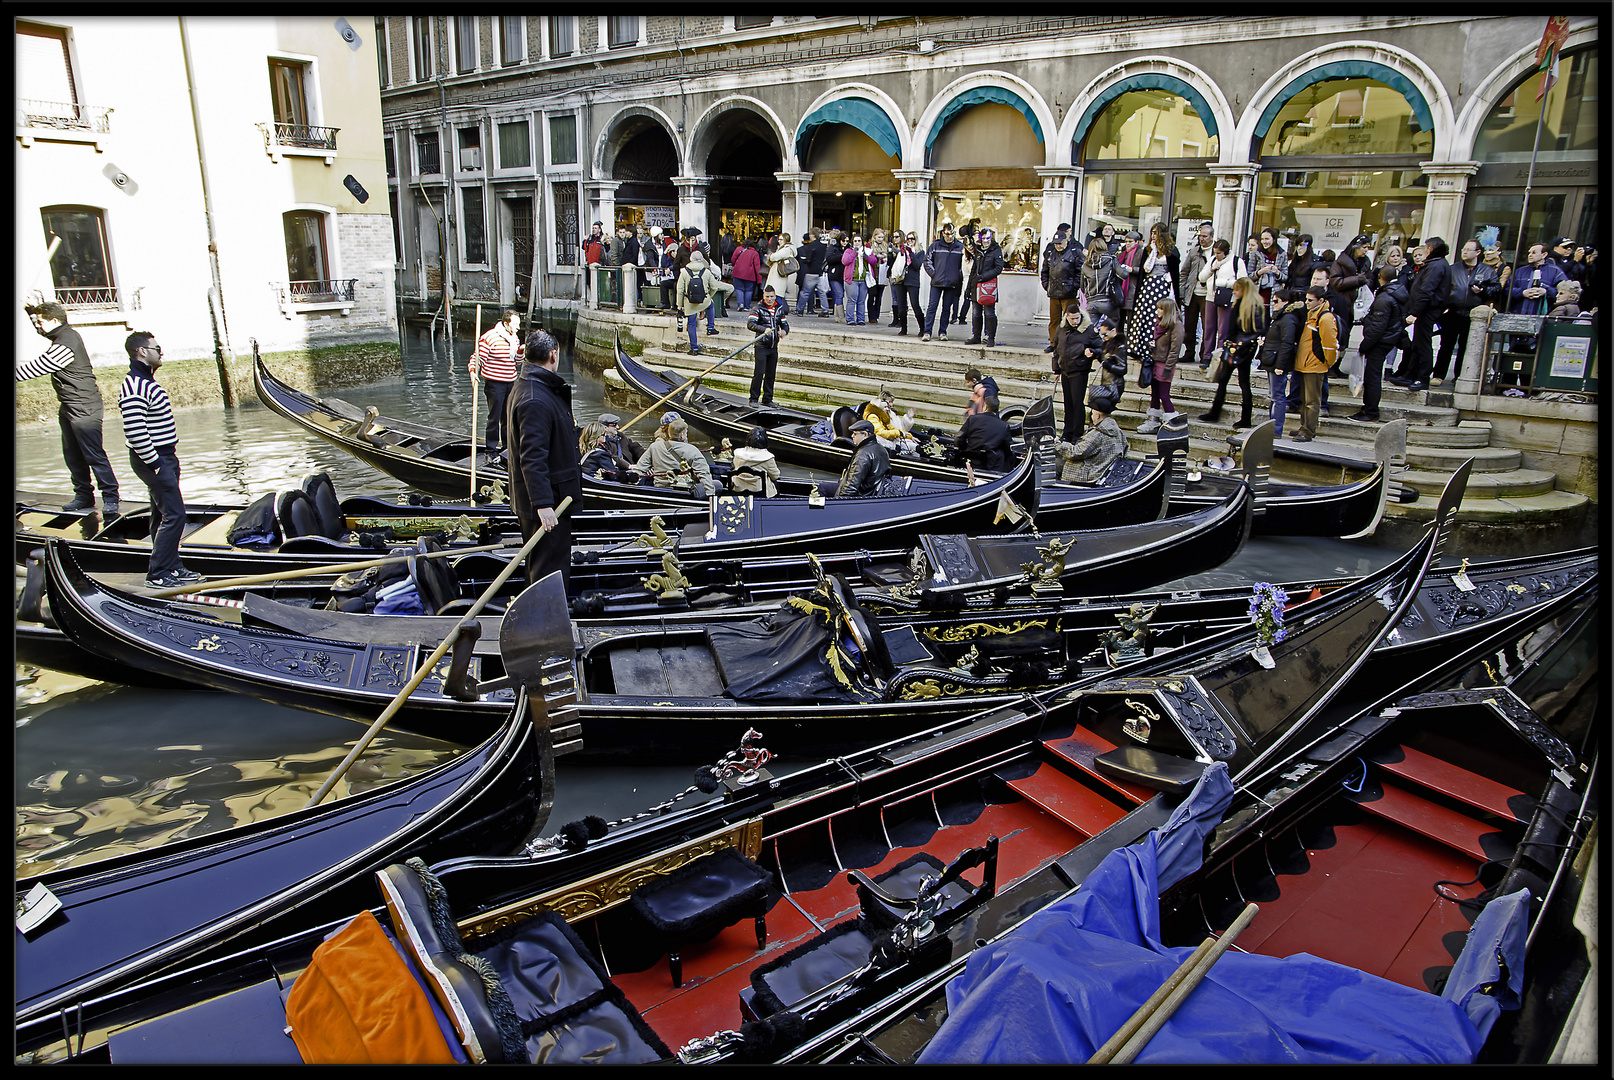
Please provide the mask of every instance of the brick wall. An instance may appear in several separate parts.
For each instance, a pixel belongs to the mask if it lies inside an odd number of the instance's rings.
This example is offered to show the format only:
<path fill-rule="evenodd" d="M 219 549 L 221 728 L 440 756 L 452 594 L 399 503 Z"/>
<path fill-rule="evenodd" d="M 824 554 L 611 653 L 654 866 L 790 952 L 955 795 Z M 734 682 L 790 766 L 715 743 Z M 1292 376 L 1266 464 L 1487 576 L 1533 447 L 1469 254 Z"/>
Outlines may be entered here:
<path fill-rule="evenodd" d="M 579 52 L 584 53 L 593 52 L 599 45 L 599 20 L 595 15 L 577 16 L 577 43 Z"/>
<path fill-rule="evenodd" d="M 389 84 L 395 86 L 407 82 L 412 78 L 409 61 L 408 25 L 406 17 L 390 16 L 386 18 L 390 73 Z"/>
<path fill-rule="evenodd" d="M 682 36 L 686 39 L 693 36 L 720 33 L 724 25 L 724 16 L 703 14 L 679 17 L 673 16 L 647 16 L 646 37 L 648 44 L 661 44 L 676 41 L 680 35 L 680 22 L 682 22 Z"/>
<path fill-rule="evenodd" d="M 495 44 L 497 31 L 493 16 L 480 16 L 479 21 L 479 64 L 484 69 L 494 68 L 497 64 Z"/>

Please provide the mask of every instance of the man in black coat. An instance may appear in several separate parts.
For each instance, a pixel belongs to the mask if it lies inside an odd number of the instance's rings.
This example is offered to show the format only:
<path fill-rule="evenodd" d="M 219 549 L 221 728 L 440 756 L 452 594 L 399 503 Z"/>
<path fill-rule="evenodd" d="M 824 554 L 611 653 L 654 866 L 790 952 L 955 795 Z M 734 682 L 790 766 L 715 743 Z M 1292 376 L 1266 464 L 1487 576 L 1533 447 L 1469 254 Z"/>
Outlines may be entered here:
<path fill-rule="evenodd" d="M 1409 375 L 1404 388 L 1415 391 L 1427 390 L 1433 370 L 1434 337 L 1438 331 L 1438 320 L 1448 304 L 1450 292 L 1450 268 L 1447 260 L 1448 248 L 1442 237 L 1430 237 L 1424 244 L 1426 255 L 1423 265 L 1416 273 L 1405 319 L 1412 330 L 1412 341 L 1407 360 L 1409 365 L 1400 369 Z"/>
<path fill-rule="evenodd" d="M 985 410 L 966 417 L 955 438 L 954 447 L 956 456 L 983 470 L 1000 473 L 1008 470 L 1011 464 L 1010 429 L 999 415 L 999 399 L 990 394 L 985 397 Z"/>
<path fill-rule="evenodd" d="M 1081 287 L 1081 271 L 1085 253 L 1071 245 L 1069 232 L 1062 227 L 1055 235 L 1043 254 L 1040 278 L 1042 287 L 1049 300 L 1049 343 L 1044 352 L 1054 352 L 1055 340 L 1064 321 L 1064 312 L 1068 302 L 1076 298 Z"/>
<path fill-rule="evenodd" d="M 774 286 L 766 285 L 762 296 L 749 315 L 747 326 L 751 333 L 763 336 L 755 345 L 753 378 L 751 382 L 749 404 L 753 409 L 760 404 L 771 407 L 778 359 L 779 339 L 789 333 L 788 305 L 777 298 Z"/>
<path fill-rule="evenodd" d="M 1348 417 L 1352 420 L 1363 422 L 1378 422 L 1385 358 L 1402 335 L 1403 315 L 1408 298 L 1406 287 L 1400 281 L 1396 270 L 1387 266 L 1378 271 L 1378 285 L 1372 304 L 1362 323 L 1363 332 L 1360 347 L 1363 365 L 1362 409 Z"/>
<path fill-rule="evenodd" d="M 582 494 L 578 435 L 571 409 L 571 387 L 558 376 L 558 343 L 545 331 L 535 331 L 528 339 L 526 355 L 508 399 L 506 429 L 509 447 L 508 470 L 511 508 L 520 522 L 524 540 L 531 538 L 541 526 L 552 534 L 539 542 L 528 557 L 526 575 L 529 585 L 559 569 L 569 586 L 572 531 L 570 514 L 558 515 L 556 508 L 567 495 L 577 504 Z"/>
<path fill-rule="evenodd" d="M 878 495 L 881 482 L 890 472 L 889 452 L 874 436 L 874 426 L 869 420 L 858 420 L 849 426 L 848 433 L 856 448 L 853 457 L 843 472 L 835 493 L 835 497 L 853 497 Z"/>
<path fill-rule="evenodd" d="M 1104 340 L 1093 320 L 1083 329 L 1080 304 L 1074 299 L 1066 302 L 1062 321 L 1055 338 L 1053 362 L 1053 370 L 1061 376 L 1064 407 L 1064 422 L 1062 440 L 1074 443 L 1084 434 L 1086 418 L 1084 404 L 1093 366 L 1104 353 Z"/>
<path fill-rule="evenodd" d="M 1342 250 L 1328 270 L 1328 287 L 1351 302 L 1345 307 L 1342 317 L 1336 310 L 1336 316 L 1340 318 L 1339 350 L 1343 352 L 1347 347 L 1354 320 L 1354 306 L 1359 288 L 1365 285 L 1371 289 L 1373 278 L 1369 250 L 1371 243 L 1366 234 L 1358 234 Z"/>
<path fill-rule="evenodd" d="M 797 248 L 797 256 L 802 276 L 799 286 L 796 313 L 799 317 L 810 312 L 816 299 L 819 316 L 828 317 L 830 307 L 830 295 L 826 267 L 826 246 L 817 230 L 808 230 L 808 241 Z"/>

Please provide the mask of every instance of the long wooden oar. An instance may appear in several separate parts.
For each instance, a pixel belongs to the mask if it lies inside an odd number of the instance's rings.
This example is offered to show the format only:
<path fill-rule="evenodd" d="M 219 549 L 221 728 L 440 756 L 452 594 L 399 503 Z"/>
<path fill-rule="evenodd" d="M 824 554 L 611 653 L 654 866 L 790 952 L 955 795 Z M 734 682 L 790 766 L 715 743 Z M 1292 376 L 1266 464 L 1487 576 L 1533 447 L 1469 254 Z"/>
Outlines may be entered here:
<path fill-rule="evenodd" d="M 703 371 L 687 380 L 672 391 L 660 398 L 620 427 L 625 430 L 652 412 L 658 407 L 698 380 L 714 370 L 723 363 L 732 358 L 763 339 L 767 334 L 762 334 L 721 358 Z"/>
<path fill-rule="evenodd" d="M 1130 1064 L 1204 977 L 1209 970 L 1253 919 L 1259 907 L 1251 902 L 1221 937 L 1207 937 L 1195 951 L 1089 1060 L 1088 1064 Z"/>
<path fill-rule="evenodd" d="M 313 576 L 336 575 L 405 562 L 410 558 L 434 558 L 506 550 L 517 546 L 512 539 L 501 543 L 467 548 L 449 548 L 427 552 L 412 552 L 408 555 L 379 557 L 373 559 L 348 563 L 312 566 L 270 574 L 202 581 L 187 585 L 152 591 L 143 595 L 158 598 L 167 598 L 187 594 L 275 582 Z"/>
<path fill-rule="evenodd" d="M 480 365 L 478 361 L 476 373 L 472 375 L 472 408 L 470 438 L 470 485 L 469 500 L 474 506 L 476 493 L 477 423 L 477 384 L 480 373 Z M 475 337 L 473 338 L 472 355 L 474 360 L 480 341 L 480 329 L 481 303 L 476 305 L 475 328 Z"/>
<path fill-rule="evenodd" d="M 305 808 L 317 805 L 399 710 L 407 699 L 455 643 L 465 623 L 474 619 L 529 555 L 538 542 L 549 534 L 549 529 L 541 526 L 521 548 L 519 554 L 504 568 L 401 690 L 343 760 L 336 770 L 306 804 Z M 557 517 L 569 509 L 572 499 L 568 495 L 555 509 Z"/>

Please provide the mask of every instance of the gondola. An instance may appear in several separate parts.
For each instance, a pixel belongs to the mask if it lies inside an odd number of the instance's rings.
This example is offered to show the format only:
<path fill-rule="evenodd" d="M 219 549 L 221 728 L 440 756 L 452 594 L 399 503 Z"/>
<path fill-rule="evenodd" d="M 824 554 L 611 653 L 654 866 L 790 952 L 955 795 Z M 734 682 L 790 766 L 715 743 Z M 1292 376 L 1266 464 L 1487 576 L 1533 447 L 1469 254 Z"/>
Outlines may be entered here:
<path fill-rule="evenodd" d="M 205 1055 L 216 1031 L 234 1033 L 233 1061 L 301 1061 L 286 1026 L 308 1047 L 319 1042 L 296 979 L 307 979 L 315 947 L 336 931 L 343 945 L 378 922 L 393 925 L 407 957 L 396 978 L 407 981 L 412 964 L 454 1019 L 445 1049 L 473 1061 L 527 1060 L 702 1061 L 784 1059 L 831 1029 L 853 1029 L 878 1004 L 960 963 L 974 947 L 1070 892 L 1103 856 L 1165 825 L 1195 789 L 1216 783 L 1243 792 L 1245 777 L 1274 775 L 1323 733 L 1318 723 L 1390 627 L 1405 614 L 1436 551 L 1437 528 L 1392 566 L 1297 611 L 1268 669 L 1251 656 L 1260 639 L 1247 624 L 1125 673 L 970 717 L 779 778 L 754 742 L 715 778 L 725 795 L 686 808 L 677 805 L 583 835 L 564 832 L 511 859 L 464 858 L 388 869 L 377 878 L 386 898 L 353 923 L 339 919 L 232 956 L 210 955 L 182 973 L 84 1003 L 83 1016 L 94 1033 L 125 1024 L 106 1041 L 63 1045 L 61 1023 L 78 1005 L 21 1019 L 17 1045 L 41 1059 L 154 1061 L 173 1048 L 180 1009 L 188 1052 Z M 510 968 L 516 952 L 554 975 L 549 996 Z M 367 1002 L 350 996 L 343 1007 L 367 1014 Z M 501 1031 L 502 1001 L 517 1015 Z M 684 919 L 663 919 L 669 905 L 681 905 Z M 494 979 L 461 978 L 469 970 L 495 973 Z M 291 981 L 291 1016 L 281 994 Z"/>
<path fill-rule="evenodd" d="M 672 545 L 689 561 L 843 549 L 852 541 L 865 550 L 909 546 L 921 532 L 991 533 L 1029 530 L 1037 509 L 1038 473 L 1034 459 L 1027 459 L 1011 473 L 970 488 L 901 477 L 882 496 L 812 500 L 718 494 L 700 509 L 571 511 L 575 555 L 592 561 L 629 558 L 652 539 Z M 481 508 L 400 506 L 364 501 L 339 502 L 326 478 L 317 501 L 305 492 L 289 513 L 275 513 L 280 526 L 275 539 L 252 548 L 230 541 L 235 511 L 220 507 L 197 508 L 180 543 L 181 560 L 188 568 L 208 576 L 266 574 L 323 563 L 336 564 L 374 556 L 376 548 L 357 542 L 360 531 L 405 538 L 432 530 L 451 534 L 453 543 L 481 546 L 506 540 L 519 547 L 519 524 L 514 518 Z M 19 564 L 52 535 L 70 539 L 94 572 L 132 572 L 143 568 L 149 555 L 149 510 L 136 511 L 101 525 L 96 515 L 77 515 L 18 504 L 15 550 Z M 1161 514 L 1141 503 L 1122 515 L 1128 520 L 1149 520 Z M 314 487 L 325 474 L 315 474 L 304 482 Z"/>
<path fill-rule="evenodd" d="M 1172 463 L 1177 470 L 1170 499 L 1170 513 L 1186 513 L 1224 500 L 1230 485 L 1248 481 L 1257 491 L 1255 535 L 1358 537 L 1370 534 L 1382 515 L 1389 486 L 1390 458 L 1405 453 L 1406 422 L 1395 420 L 1381 429 L 1375 440 L 1376 465 L 1360 480 L 1330 487 L 1270 480 L 1273 449 L 1272 425 L 1269 420 L 1235 438 L 1239 475 L 1190 472 L 1186 469 L 1187 432 Z M 824 432 L 826 418 L 807 412 L 774 406 L 758 409 L 731 395 L 704 389 L 696 383 L 674 397 L 682 416 L 714 439 L 742 440 L 755 425 L 769 430 L 769 447 L 778 459 L 805 467 L 839 471 L 851 455 L 851 440 L 839 436 L 858 415 L 848 406 L 836 410 Z M 616 341 L 617 369 L 626 385 L 652 401 L 673 392 L 683 382 L 670 372 L 653 372 L 622 350 L 619 333 Z M 1065 482 L 1044 475 L 1038 519 L 1052 529 L 1077 527 L 1061 523 L 1068 503 L 1091 499 L 1094 488 Z M 920 476 L 960 475 L 960 468 L 946 464 L 942 454 L 892 455 L 892 468 Z M 1052 437 L 1054 430 L 1052 398 L 1043 398 L 1026 410 L 1023 429 Z M 1103 480 L 1106 487 L 1132 479 L 1129 463 L 1122 460 Z"/>
<path fill-rule="evenodd" d="M 860 744 L 882 731 L 896 733 L 1078 675 L 1102 632 L 1116 626 L 1112 608 L 1096 619 L 1091 609 L 1060 630 L 1045 608 L 1055 599 L 1110 587 L 1155 585 L 1201 560 L 1216 566 L 1237 552 L 1249 528 L 1249 495 L 1242 488 L 1227 505 L 1190 518 L 1087 533 L 1047 534 L 1008 546 L 993 538 L 927 537 L 919 557 L 864 571 L 881 582 L 866 593 L 871 603 L 911 612 L 887 627 L 862 609 L 857 593 L 814 558 L 817 591 L 773 605 L 577 621 L 576 659 L 585 755 L 704 754 L 733 742 L 746 727 L 769 720 L 782 747 L 794 753 L 825 753 Z M 458 623 L 458 616 L 375 616 L 296 606 L 249 594 L 229 608 L 159 600 L 112 588 L 83 572 L 69 546 L 53 541 L 44 564 L 52 621 L 87 656 L 75 667 L 94 670 L 97 659 L 183 684 L 270 698 L 278 703 L 351 717 L 372 714 L 400 688 L 414 665 Z M 478 644 L 423 682 L 397 722 L 423 734 L 463 740 L 507 711 L 514 690 L 503 686 L 502 624 L 490 616 Z M 1015 586 L 1045 607 L 1040 620 L 1011 613 L 999 625 L 1026 624 L 1018 634 L 980 623 L 996 595 Z M 1176 645 L 1201 628 L 1193 620 L 1159 632 L 1158 646 Z M 935 573 L 922 558 L 925 550 L 938 559 Z M 657 603 L 639 589 L 640 608 Z"/>
<path fill-rule="evenodd" d="M 470 482 L 470 441 L 452 432 L 374 416 L 364 438 L 355 434 L 353 417 L 366 415 L 355 406 L 336 398 L 314 398 L 278 381 L 259 360 L 255 368 L 259 396 L 276 412 L 404 483 L 441 498 L 466 499 Z M 1038 510 L 1038 526 L 1052 530 L 1101 527 L 1150 520 L 1165 513 L 1168 476 L 1156 462 L 1120 462 L 1102 486 L 1059 485 L 1057 499 Z M 582 510 L 680 510 L 697 513 L 707 506 L 707 498 L 679 489 L 655 487 L 584 476 Z M 949 466 L 916 473 L 905 469 L 906 458 L 893 456 L 893 473 L 910 478 L 898 484 L 906 493 L 953 490 L 967 481 L 965 470 Z M 778 497 L 786 500 L 833 494 L 836 481 L 782 477 Z M 478 476 L 488 478 L 480 487 L 489 498 L 504 500 L 505 468 L 501 466 L 479 466 Z M 1028 417 L 1025 430 L 1052 435 L 1051 405 L 1044 404 L 1034 419 Z M 714 478 L 722 485 L 729 466 L 713 461 Z M 1225 484 L 1215 499 L 1200 499 L 1200 507 L 1222 501 L 1229 492 Z M 851 457 L 846 451 L 832 465 L 839 472 Z M 489 511 L 502 509 L 495 500 Z"/>
<path fill-rule="evenodd" d="M 1559 1036 L 1584 948 L 1569 923 L 1571 872 L 1597 812 L 1599 589 L 1589 578 L 1530 612 L 1515 613 L 1404 684 L 1352 682 L 1314 739 L 1290 760 L 1248 775 L 1224 815 L 1212 820 L 1203 864 L 1186 851 L 1160 855 L 1158 885 L 1150 889 L 1149 856 L 1084 878 L 1101 896 L 1069 895 L 984 946 L 869 1008 L 782 1059 L 794 1063 L 1051 1063 L 1087 1060 L 1206 934 L 1222 935 L 1254 903 L 1225 968 L 1217 961 L 1217 985 L 1162 1026 L 1153 1058 L 1145 1048 L 1137 1063 L 1177 1061 L 1187 1045 L 1204 1064 L 1445 1063 L 1544 1064 Z M 1005 1019 L 1023 1013 L 1030 995 L 1053 1006 L 1008 1041 Z M 1262 989 L 1303 986 L 1290 1001 L 1262 997 Z M 1079 958 L 1074 965 L 1038 961 L 1054 954 Z"/>
<path fill-rule="evenodd" d="M 371 872 L 411 853 L 439 858 L 469 850 L 511 851 L 545 823 L 553 800 L 554 757 L 573 737 L 564 720 L 552 716 L 541 695 L 529 702 L 523 694 L 523 708 L 510 710 L 465 752 L 420 775 L 392 785 L 265 820 L 80 867 L 61 869 L 18 881 L 19 899 L 39 886 L 49 890 L 63 907 L 29 934 L 18 933 L 14 949 L 17 1009 L 21 1016 L 92 995 L 97 987 L 136 979 L 175 959 L 286 919 L 306 921 L 322 910 L 342 911 Z M 524 593 L 538 627 L 564 603 L 556 577 Z"/>

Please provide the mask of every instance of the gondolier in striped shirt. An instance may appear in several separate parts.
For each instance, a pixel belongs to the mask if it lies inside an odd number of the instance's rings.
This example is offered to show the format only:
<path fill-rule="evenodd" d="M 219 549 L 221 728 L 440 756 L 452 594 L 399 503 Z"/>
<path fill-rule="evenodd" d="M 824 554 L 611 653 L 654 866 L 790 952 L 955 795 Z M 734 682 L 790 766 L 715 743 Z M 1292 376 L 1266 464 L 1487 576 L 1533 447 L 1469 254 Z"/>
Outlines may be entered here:
<path fill-rule="evenodd" d="M 201 576 L 182 566 L 178 550 L 186 519 L 185 507 L 179 484 L 180 468 L 177 453 L 177 431 L 167 391 L 155 380 L 155 372 L 163 365 L 162 350 L 151 333 L 136 331 L 125 340 L 131 365 L 121 387 L 119 404 L 131 465 L 149 491 L 152 522 L 152 551 L 146 581 L 153 588 L 169 588 L 201 580 Z"/>
<path fill-rule="evenodd" d="M 65 309 L 53 300 L 24 307 L 36 331 L 52 343 L 42 355 L 15 368 L 17 382 L 49 374 L 60 405 L 59 418 L 63 453 L 74 488 L 74 499 L 62 508 L 67 511 L 88 510 L 94 507 L 92 476 L 102 492 L 104 515 L 109 519 L 118 514 L 119 498 L 118 482 L 102 443 L 103 402 L 81 334 L 67 324 Z"/>
<path fill-rule="evenodd" d="M 485 452 L 490 459 L 497 457 L 505 448 L 505 423 L 506 403 L 524 353 L 524 347 L 519 336 L 521 314 L 516 308 L 506 308 L 501 313 L 499 323 L 481 336 L 468 366 L 471 377 L 481 376 L 488 405 L 488 416 L 485 432 Z"/>

